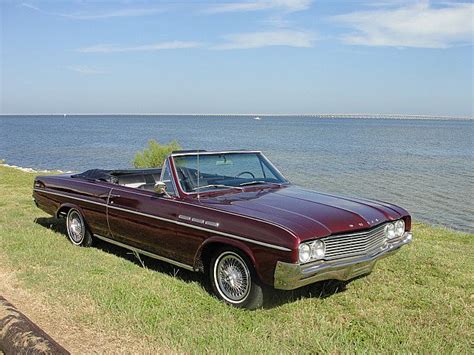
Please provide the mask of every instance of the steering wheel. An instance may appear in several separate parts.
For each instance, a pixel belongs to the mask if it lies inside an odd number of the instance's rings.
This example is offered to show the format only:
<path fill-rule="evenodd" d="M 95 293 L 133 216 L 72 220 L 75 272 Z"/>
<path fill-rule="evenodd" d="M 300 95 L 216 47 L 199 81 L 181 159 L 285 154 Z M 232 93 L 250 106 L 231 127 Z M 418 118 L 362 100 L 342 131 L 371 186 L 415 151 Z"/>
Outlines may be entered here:
<path fill-rule="evenodd" d="M 240 173 L 235 176 L 237 178 L 241 177 L 242 175 L 246 174 L 250 175 L 253 178 L 255 178 L 255 176 L 252 172 L 248 171 L 244 171 Z"/>

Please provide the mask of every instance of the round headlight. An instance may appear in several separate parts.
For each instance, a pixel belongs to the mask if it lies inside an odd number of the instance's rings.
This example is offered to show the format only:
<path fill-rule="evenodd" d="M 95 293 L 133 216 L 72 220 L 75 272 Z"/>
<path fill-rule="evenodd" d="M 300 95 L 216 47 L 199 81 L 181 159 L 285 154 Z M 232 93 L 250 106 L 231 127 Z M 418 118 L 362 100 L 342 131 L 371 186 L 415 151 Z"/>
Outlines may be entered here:
<path fill-rule="evenodd" d="M 311 257 L 314 259 L 323 259 L 325 255 L 325 244 L 324 242 L 320 240 L 315 240 L 311 245 Z"/>
<path fill-rule="evenodd" d="M 396 237 L 395 229 L 395 225 L 393 223 L 389 223 L 385 226 L 384 231 L 385 237 L 389 239 L 392 239 Z"/>
<path fill-rule="evenodd" d="M 301 263 L 305 263 L 309 261 L 311 257 L 311 249 L 309 245 L 307 244 L 301 244 L 299 247 L 299 262 Z"/>
<path fill-rule="evenodd" d="M 397 220 L 395 224 L 395 233 L 397 237 L 402 237 L 405 232 L 405 224 L 403 220 Z"/>

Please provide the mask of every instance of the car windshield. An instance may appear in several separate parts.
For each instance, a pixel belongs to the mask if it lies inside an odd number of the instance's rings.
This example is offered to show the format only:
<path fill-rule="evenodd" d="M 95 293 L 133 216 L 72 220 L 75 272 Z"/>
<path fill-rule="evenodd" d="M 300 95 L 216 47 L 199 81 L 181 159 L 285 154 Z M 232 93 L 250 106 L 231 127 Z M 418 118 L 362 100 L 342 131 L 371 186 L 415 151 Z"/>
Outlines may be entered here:
<path fill-rule="evenodd" d="M 230 153 L 216 153 L 188 154 L 180 156 L 174 156 L 174 160 L 180 184 L 183 190 L 189 193 L 206 191 L 220 189 L 236 189 L 241 190 L 244 186 L 271 184 L 280 184 L 288 182 L 271 164 L 261 153 Z"/>

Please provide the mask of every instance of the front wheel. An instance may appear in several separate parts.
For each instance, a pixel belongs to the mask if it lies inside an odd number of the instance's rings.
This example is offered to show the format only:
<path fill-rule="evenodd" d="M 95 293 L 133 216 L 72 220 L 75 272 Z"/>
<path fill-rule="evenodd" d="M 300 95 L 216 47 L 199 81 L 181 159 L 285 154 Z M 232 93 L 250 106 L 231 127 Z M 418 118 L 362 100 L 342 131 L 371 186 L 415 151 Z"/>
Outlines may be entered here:
<path fill-rule="evenodd" d="M 240 308 L 253 309 L 260 308 L 263 304 L 263 289 L 248 258 L 236 249 L 227 248 L 221 249 L 212 257 L 209 270 L 212 289 L 218 298 L 229 304 Z"/>
<path fill-rule="evenodd" d="M 68 213 L 66 220 L 66 224 L 68 237 L 72 244 L 79 246 L 89 247 L 92 243 L 92 237 L 85 224 L 84 219 L 81 213 L 77 209 L 71 208 Z"/>

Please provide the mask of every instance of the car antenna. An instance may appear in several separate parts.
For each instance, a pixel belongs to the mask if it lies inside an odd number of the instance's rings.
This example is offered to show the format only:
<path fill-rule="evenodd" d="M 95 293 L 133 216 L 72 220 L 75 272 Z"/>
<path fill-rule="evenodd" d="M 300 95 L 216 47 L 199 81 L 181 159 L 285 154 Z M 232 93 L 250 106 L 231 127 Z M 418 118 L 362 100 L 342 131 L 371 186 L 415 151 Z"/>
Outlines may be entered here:
<path fill-rule="evenodd" d="M 197 195 L 198 201 L 200 198 L 200 188 L 199 190 L 200 182 L 200 166 L 199 155 L 199 151 L 198 149 L 197 156 L 197 191 L 198 191 Z"/>

